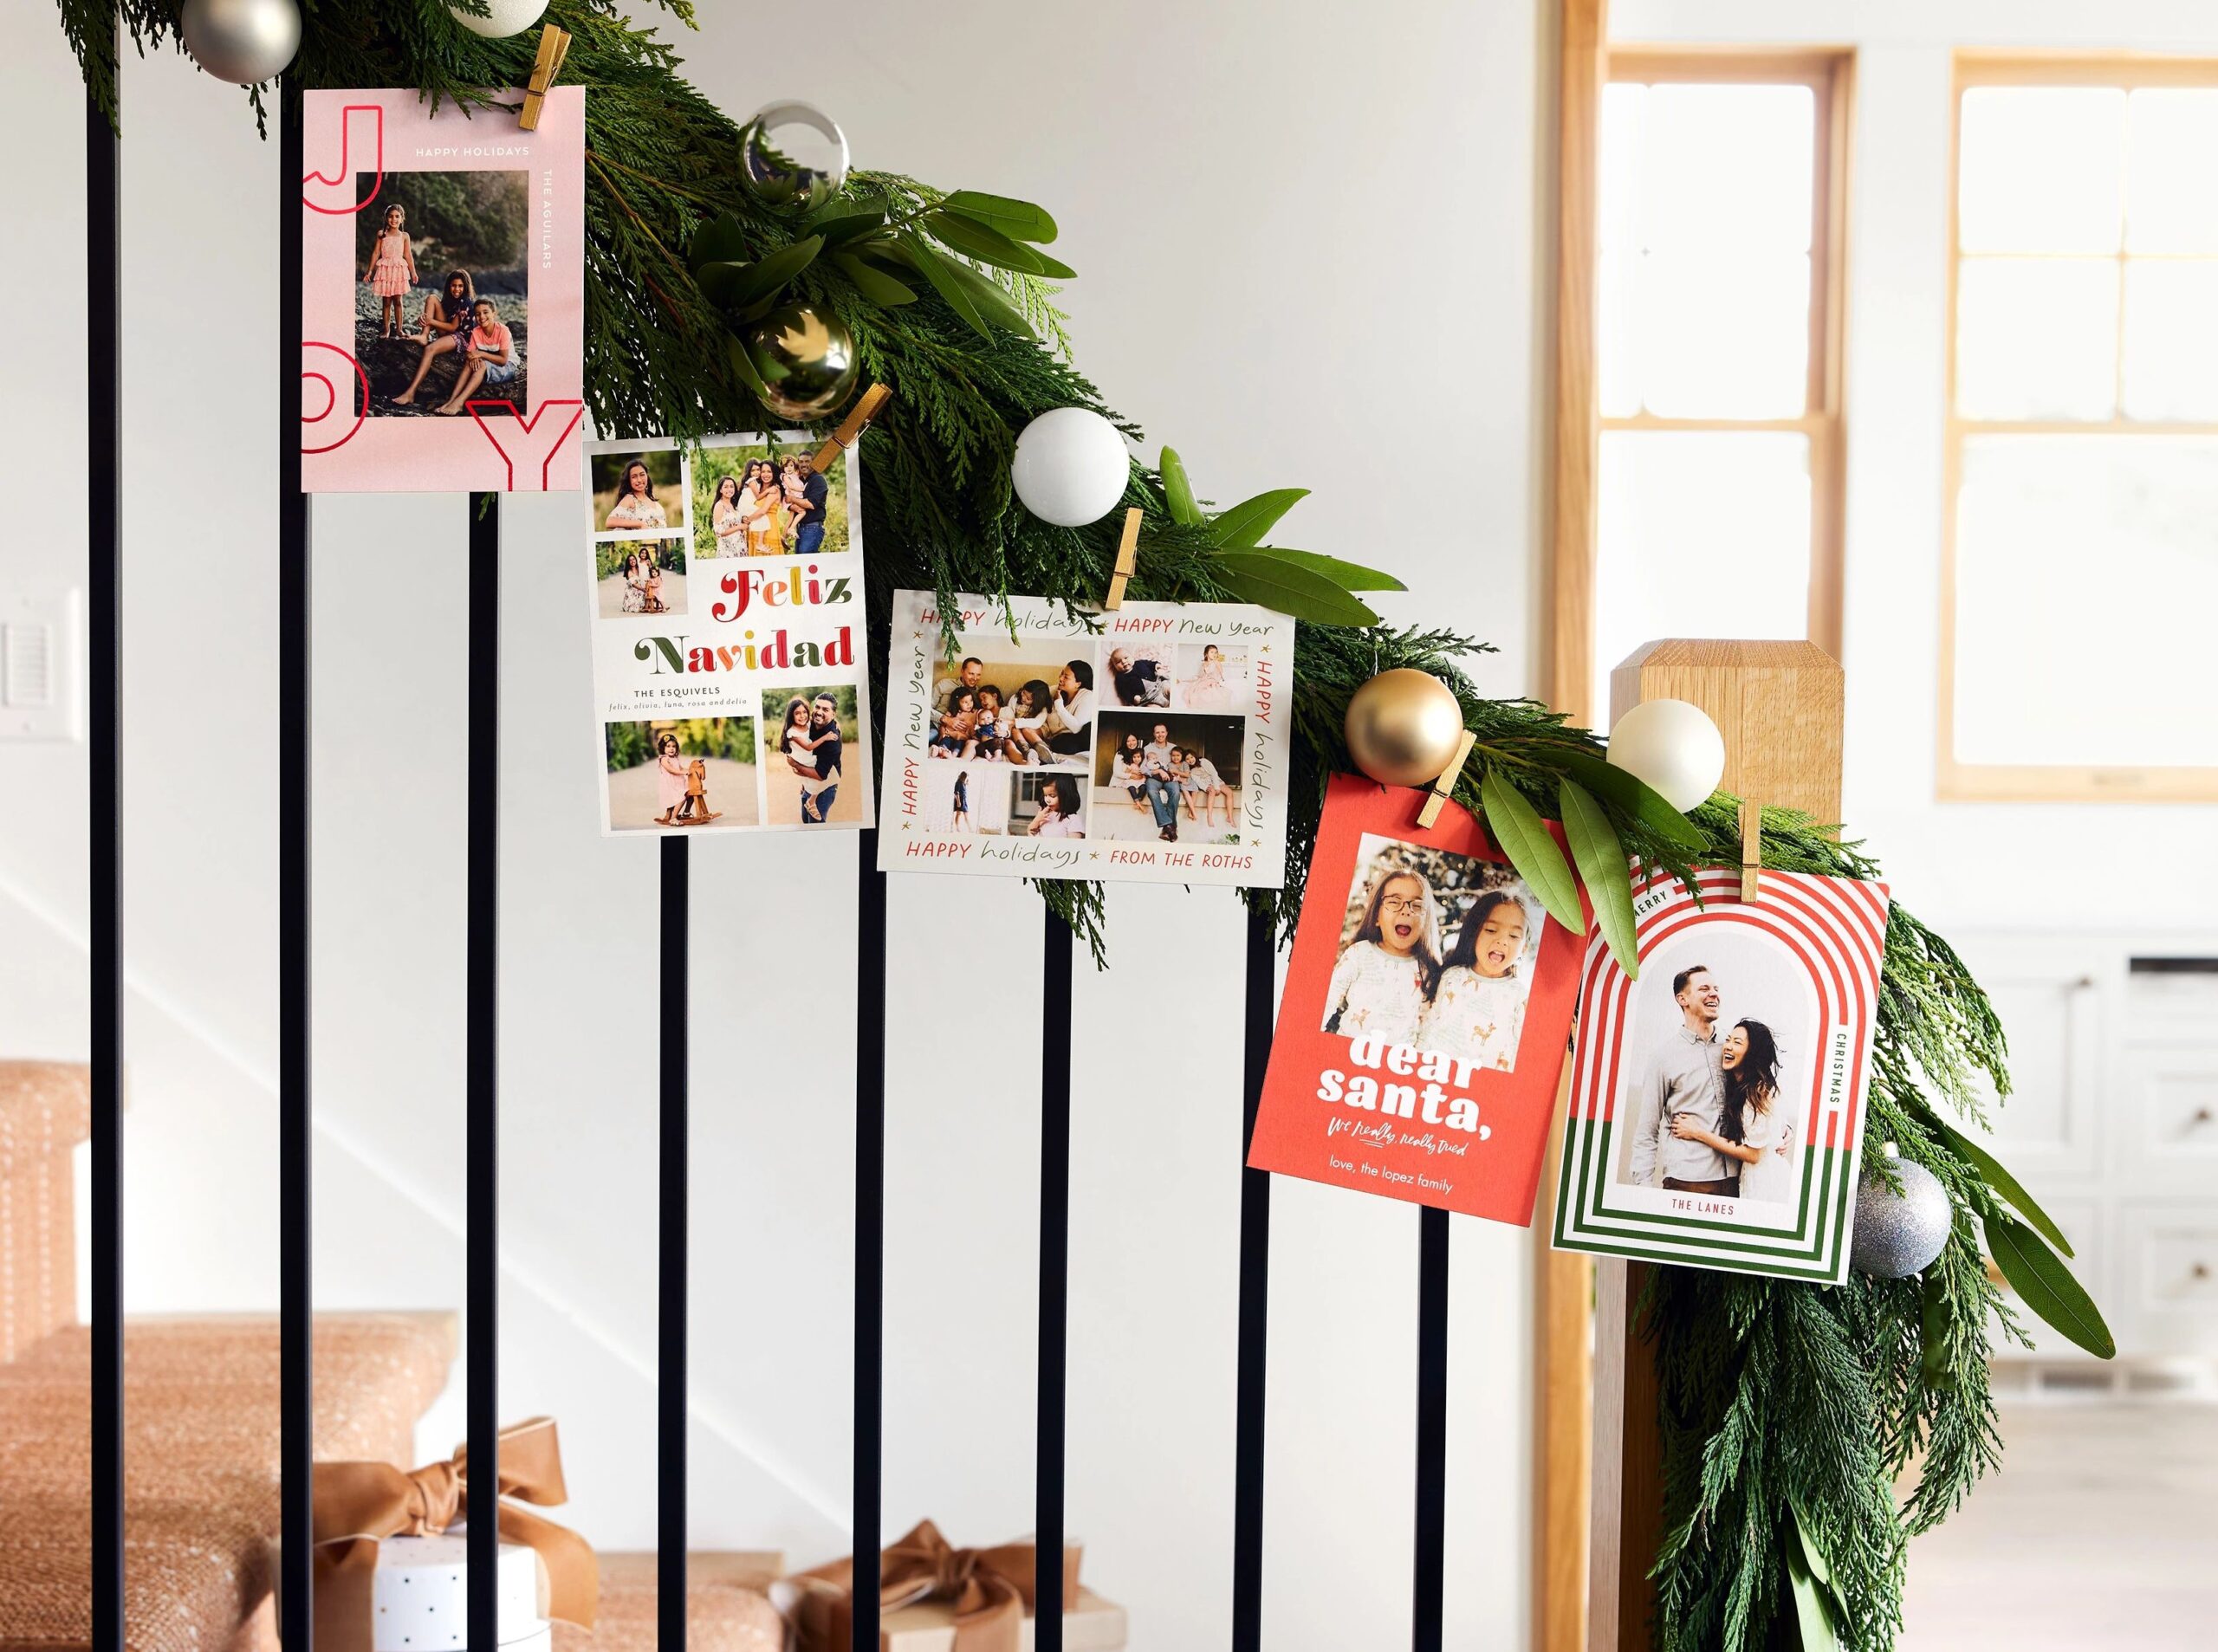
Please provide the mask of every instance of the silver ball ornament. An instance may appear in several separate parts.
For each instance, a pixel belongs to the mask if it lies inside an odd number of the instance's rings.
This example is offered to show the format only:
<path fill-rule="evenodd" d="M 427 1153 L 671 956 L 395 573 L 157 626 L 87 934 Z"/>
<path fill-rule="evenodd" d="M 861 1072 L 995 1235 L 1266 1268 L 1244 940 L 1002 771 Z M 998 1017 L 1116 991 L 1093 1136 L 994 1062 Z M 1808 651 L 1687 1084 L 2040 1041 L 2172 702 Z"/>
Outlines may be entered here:
<path fill-rule="evenodd" d="M 1452 764 L 1464 729 L 1462 709 L 1453 692 L 1437 677 L 1411 668 L 1398 668 L 1377 675 L 1354 691 L 1345 716 L 1344 732 L 1352 758 L 1365 774 L 1384 785 L 1430 786 Z"/>
<path fill-rule="evenodd" d="M 1948 1193 L 1939 1180 L 1922 1165 L 1902 1158 L 1891 1142 L 1884 1150 L 1902 1182 L 1902 1193 L 1895 1194 L 1876 1171 L 1866 1170 L 1858 1189 L 1851 1258 L 1855 1271 L 1879 1278 L 1901 1279 L 1920 1273 L 1940 1255 L 1952 1230 L 1953 1211 Z"/>
<path fill-rule="evenodd" d="M 781 305 L 747 327 L 739 343 L 768 390 L 766 405 L 782 418 L 802 420 L 819 419 L 833 411 L 852 387 L 859 368 L 852 336 L 840 318 L 821 303 L 796 301 Z"/>
<path fill-rule="evenodd" d="M 849 149 L 842 130 L 827 114 L 807 103 L 790 100 L 765 107 L 753 116 L 740 133 L 741 181 L 752 198 L 764 204 L 806 211 L 827 202 L 841 190 L 849 169 Z"/>
<path fill-rule="evenodd" d="M 216 77 L 242 86 L 257 85 L 276 77 L 291 62 L 299 48 L 303 23 L 296 0 L 185 0 L 178 21 L 178 33 L 186 49 L 203 70 Z"/>

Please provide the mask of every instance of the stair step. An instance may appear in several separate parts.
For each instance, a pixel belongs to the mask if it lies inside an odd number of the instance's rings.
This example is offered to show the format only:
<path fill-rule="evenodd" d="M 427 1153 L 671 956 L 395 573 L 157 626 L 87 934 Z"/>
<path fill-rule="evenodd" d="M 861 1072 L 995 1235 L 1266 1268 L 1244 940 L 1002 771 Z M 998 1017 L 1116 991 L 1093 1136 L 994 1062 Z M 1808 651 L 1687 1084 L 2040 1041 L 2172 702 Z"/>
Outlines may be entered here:
<path fill-rule="evenodd" d="M 74 1320 L 75 1303 L 73 1150 L 88 1137 L 90 1126 L 90 1070 L 79 1063 L 0 1061 L 0 1361 L 9 1360 Z"/>
<path fill-rule="evenodd" d="M 128 1652 L 222 1652 L 270 1590 L 266 1545 L 277 1528 L 279 1501 L 279 1327 L 274 1317 L 130 1322 L 126 1330 L 126 1615 Z M 75 1326 L 50 1335 L 0 1369 L 0 1649 L 29 1644 L 49 1649 L 90 1646 L 90 1333 Z M 318 1314 L 314 1328 L 316 1456 L 379 1460 L 411 1467 L 413 1425 L 444 1386 L 452 1347 L 450 1315 Z"/>
<path fill-rule="evenodd" d="M 785 1642 L 782 1621 L 762 1591 L 782 1571 L 782 1556 L 775 1553 L 697 1552 L 689 1554 L 685 1652 L 780 1652 Z M 657 1652 L 658 1558 L 652 1552 L 613 1552 L 600 1555 L 601 1597 L 598 1623 L 591 1634 L 557 1623 L 554 1628 L 554 1652 Z"/>

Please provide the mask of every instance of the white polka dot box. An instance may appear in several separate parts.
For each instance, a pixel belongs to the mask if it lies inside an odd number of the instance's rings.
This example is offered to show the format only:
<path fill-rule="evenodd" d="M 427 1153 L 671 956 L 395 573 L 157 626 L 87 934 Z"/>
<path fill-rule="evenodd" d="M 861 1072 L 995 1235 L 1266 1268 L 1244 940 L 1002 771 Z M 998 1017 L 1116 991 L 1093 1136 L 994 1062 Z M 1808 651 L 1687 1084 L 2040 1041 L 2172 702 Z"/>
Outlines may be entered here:
<path fill-rule="evenodd" d="M 459 1528 L 438 1536 L 386 1538 L 379 1545 L 373 1586 L 373 1652 L 453 1652 L 468 1645 L 467 1539 Z M 499 1643 L 512 1652 L 551 1652 L 551 1626 L 539 1610 L 538 1556 L 529 1546 L 506 1543 L 500 1545 L 496 1577 Z"/>

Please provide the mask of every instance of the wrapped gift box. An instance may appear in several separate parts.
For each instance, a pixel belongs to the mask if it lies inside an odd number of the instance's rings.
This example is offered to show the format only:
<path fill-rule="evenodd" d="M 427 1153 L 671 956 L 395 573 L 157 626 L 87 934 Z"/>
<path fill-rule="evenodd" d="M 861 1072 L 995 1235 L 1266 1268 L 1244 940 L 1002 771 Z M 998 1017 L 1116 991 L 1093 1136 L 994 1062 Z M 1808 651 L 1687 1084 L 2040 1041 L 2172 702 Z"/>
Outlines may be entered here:
<path fill-rule="evenodd" d="M 454 1652 L 467 1646 L 468 1558 L 466 1537 L 460 1528 L 438 1536 L 387 1538 L 379 1545 L 373 1585 L 373 1652 Z M 528 1545 L 500 1544 L 494 1585 L 497 1598 L 497 1631 L 500 1645 L 517 1652 L 547 1652 L 551 1644 L 550 1625 L 539 1613 L 538 1555 Z"/>
<path fill-rule="evenodd" d="M 885 1613 L 881 1619 L 881 1652 L 951 1652 L 956 1643 L 952 1607 L 928 1601 Z M 1063 1614 L 1065 1652 L 1119 1652 L 1126 1646 L 1127 1629 L 1125 1610 L 1081 1586 L 1076 1604 Z M 1020 1652 L 1030 1652 L 1034 1644 L 1034 1623 L 1028 1615 L 1020 1629 Z"/>
<path fill-rule="evenodd" d="M 926 1519 L 880 1553 L 885 1600 L 908 1602 L 883 1610 L 880 1619 L 880 1652 L 956 1652 L 957 1603 L 947 1596 L 965 1593 L 982 1616 L 970 1625 L 971 1639 L 990 1638 L 997 1648 L 1007 1643 L 1008 1608 L 1025 1603 L 1022 1617 L 1014 1624 L 1019 1652 L 1031 1652 L 1035 1626 L 1028 1603 L 1034 1592 L 1037 1568 L 1031 1540 L 975 1550 L 957 1549 L 948 1543 L 935 1524 Z M 853 1563 L 843 1559 L 778 1580 L 769 1590 L 771 1600 L 791 1627 L 798 1652 L 847 1652 L 853 1636 Z M 1059 1580 L 1051 1573 L 1044 1586 L 1061 1585 L 1065 1652 L 1119 1652 L 1126 1642 L 1125 1613 L 1080 1584 L 1081 1546 L 1065 1545 Z"/>

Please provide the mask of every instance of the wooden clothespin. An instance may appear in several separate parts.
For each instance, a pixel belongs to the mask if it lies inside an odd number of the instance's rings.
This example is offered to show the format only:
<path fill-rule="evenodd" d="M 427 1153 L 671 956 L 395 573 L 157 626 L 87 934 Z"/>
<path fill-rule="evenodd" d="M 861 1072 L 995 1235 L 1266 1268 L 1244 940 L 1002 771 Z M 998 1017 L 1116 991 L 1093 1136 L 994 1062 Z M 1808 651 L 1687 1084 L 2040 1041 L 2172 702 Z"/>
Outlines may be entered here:
<path fill-rule="evenodd" d="M 1430 828 L 1437 823 L 1443 806 L 1449 798 L 1456 782 L 1466 765 L 1475 740 L 1475 733 L 1468 729 L 1463 731 L 1453 761 L 1448 769 L 1437 780 L 1418 815 L 1417 823 L 1420 827 Z"/>
<path fill-rule="evenodd" d="M 572 41 L 571 35 L 551 23 L 542 29 L 536 55 L 518 119 L 523 130 L 535 130 L 540 123 L 545 96 L 558 76 Z"/>
<path fill-rule="evenodd" d="M 865 391 L 833 432 L 814 453 L 811 463 L 817 471 L 824 473 L 843 451 L 851 450 L 891 398 L 889 387 L 874 382 Z"/>
<path fill-rule="evenodd" d="M 1141 509 L 1133 506 L 1126 512 L 1112 574 L 1103 605 L 1104 612 L 1120 608 L 1129 579 L 1136 571 L 1137 547 L 1142 519 Z"/>
<path fill-rule="evenodd" d="M 1740 804 L 1741 863 L 1741 900 L 1753 902 L 1758 898 L 1761 858 L 1761 804 L 1744 799 Z"/>

